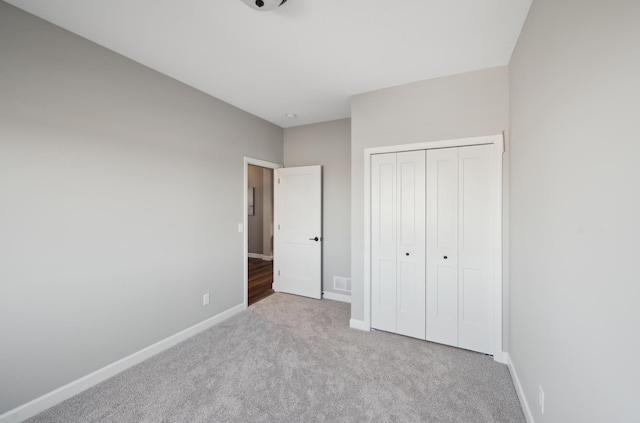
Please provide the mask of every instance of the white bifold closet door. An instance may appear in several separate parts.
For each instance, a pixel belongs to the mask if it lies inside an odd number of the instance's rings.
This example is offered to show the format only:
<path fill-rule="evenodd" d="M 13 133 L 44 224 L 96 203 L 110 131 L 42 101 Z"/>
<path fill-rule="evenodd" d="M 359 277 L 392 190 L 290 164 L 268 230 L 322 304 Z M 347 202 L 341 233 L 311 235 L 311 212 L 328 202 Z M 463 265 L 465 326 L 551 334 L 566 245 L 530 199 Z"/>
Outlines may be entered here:
<path fill-rule="evenodd" d="M 425 150 L 420 151 L 372 155 L 372 265 L 374 269 L 372 273 L 372 327 L 379 329 L 417 338 L 425 339 Z"/>
<path fill-rule="evenodd" d="M 427 150 L 427 237 L 426 336 L 427 340 L 485 353 L 492 353 L 492 305 L 491 301 L 492 217 L 491 213 L 493 201 L 492 185 L 492 145 Z"/>
<path fill-rule="evenodd" d="M 372 297 L 371 322 L 373 328 L 481 352 L 492 353 L 492 315 L 491 292 L 493 183 L 492 178 L 492 144 L 373 155 L 371 161 L 371 268 Z"/>

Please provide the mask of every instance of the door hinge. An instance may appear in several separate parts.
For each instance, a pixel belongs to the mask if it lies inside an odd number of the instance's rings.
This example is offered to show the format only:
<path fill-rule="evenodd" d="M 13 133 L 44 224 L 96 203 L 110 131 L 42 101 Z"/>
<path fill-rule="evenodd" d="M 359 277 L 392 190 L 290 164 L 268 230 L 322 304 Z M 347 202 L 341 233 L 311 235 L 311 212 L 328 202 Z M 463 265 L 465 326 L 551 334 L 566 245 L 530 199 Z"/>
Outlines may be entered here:
<path fill-rule="evenodd" d="M 280 230 L 280 224 L 278 224 L 278 230 Z"/>
<path fill-rule="evenodd" d="M 280 178 L 278 178 L 278 184 L 280 184 Z"/>
<path fill-rule="evenodd" d="M 280 276 L 280 270 L 278 270 L 278 276 Z"/>

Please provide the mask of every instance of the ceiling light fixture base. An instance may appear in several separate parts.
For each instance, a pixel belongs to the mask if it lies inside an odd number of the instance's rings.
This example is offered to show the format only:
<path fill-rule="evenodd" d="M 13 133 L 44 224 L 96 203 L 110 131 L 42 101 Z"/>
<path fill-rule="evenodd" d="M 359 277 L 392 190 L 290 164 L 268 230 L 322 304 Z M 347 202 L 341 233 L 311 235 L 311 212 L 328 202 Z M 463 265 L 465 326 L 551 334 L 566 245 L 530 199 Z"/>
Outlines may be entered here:
<path fill-rule="evenodd" d="M 261 11 L 268 11 L 273 10 L 278 7 L 284 4 L 288 0 L 242 0 L 247 6 L 254 10 Z"/>

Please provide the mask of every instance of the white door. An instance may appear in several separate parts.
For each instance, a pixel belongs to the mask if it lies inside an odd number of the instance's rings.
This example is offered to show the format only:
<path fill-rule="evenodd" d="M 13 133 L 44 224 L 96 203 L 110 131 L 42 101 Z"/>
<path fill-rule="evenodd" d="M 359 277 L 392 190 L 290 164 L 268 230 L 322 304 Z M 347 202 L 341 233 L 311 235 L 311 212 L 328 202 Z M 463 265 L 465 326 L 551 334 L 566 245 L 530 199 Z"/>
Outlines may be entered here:
<path fill-rule="evenodd" d="M 461 147 L 459 151 L 459 306 L 458 343 L 459 347 L 489 354 L 492 350 L 492 303 L 491 299 L 492 222 L 493 187 L 492 174 L 492 145 L 480 145 L 479 146 Z"/>
<path fill-rule="evenodd" d="M 373 155 L 371 159 L 371 216 L 372 292 L 371 324 L 373 328 L 391 332 L 397 332 L 396 261 L 397 254 L 396 233 L 397 228 L 396 217 L 396 200 L 397 194 L 396 179 L 396 153 Z"/>
<path fill-rule="evenodd" d="M 417 338 L 425 339 L 425 151 L 383 154 L 372 157 L 372 266 L 372 327 Z"/>
<path fill-rule="evenodd" d="M 427 278 L 426 295 L 427 299 L 426 340 L 456 346 L 458 342 L 458 197 L 458 148 L 428 150 L 426 154 L 427 168 Z"/>
<path fill-rule="evenodd" d="M 426 339 L 432 341 L 491 354 L 491 332 L 492 328 L 491 301 L 491 266 L 492 248 L 491 207 L 493 203 L 492 180 L 492 145 L 482 145 L 465 147 L 427 150 L 427 320 Z"/>
<path fill-rule="evenodd" d="M 320 299 L 321 289 L 322 227 L 321 229 L 322 202 L 321 165 L 291 168 L 275 169 L 275 231 L 274 272 L 275 276 L 274 287 L 276 291 Z"/>
<path fill-rule="evenodd" d="M 425 186 L 425 150 L 397 153 L 397 182 L 398 190 L 397 203 L 398 217 L 397 240 L 397 333 L 425 340 Z"/>

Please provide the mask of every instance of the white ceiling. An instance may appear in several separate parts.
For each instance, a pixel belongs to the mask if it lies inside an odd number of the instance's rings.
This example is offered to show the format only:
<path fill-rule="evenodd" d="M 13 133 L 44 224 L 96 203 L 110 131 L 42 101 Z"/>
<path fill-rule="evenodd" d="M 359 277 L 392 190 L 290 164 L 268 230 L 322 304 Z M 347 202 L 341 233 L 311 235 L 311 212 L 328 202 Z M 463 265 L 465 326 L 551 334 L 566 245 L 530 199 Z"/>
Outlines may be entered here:
<path fill-rule="evenodd" d="M 287 127 L 350 117 L 350 95 L 416 81 L 508 64 L 510 58 L 532 0 L 292 0 L 271 12 L 255 12 L 239 0 L 7 0 L 7 2 L 178 80 L 282 127 Z M 297 120 L 286 119 L 286 113 L 297 113 Z"/>

